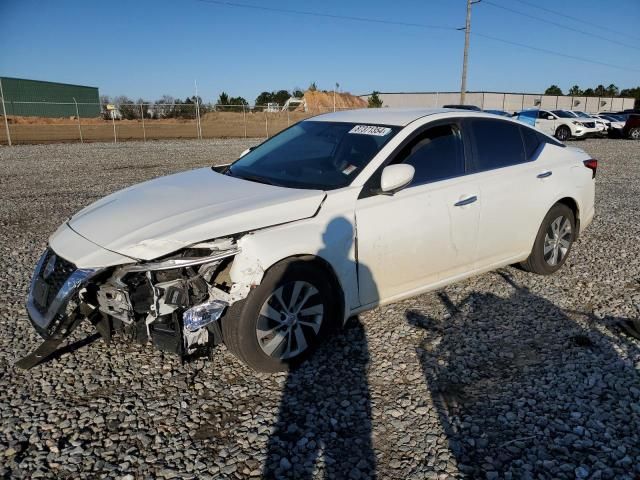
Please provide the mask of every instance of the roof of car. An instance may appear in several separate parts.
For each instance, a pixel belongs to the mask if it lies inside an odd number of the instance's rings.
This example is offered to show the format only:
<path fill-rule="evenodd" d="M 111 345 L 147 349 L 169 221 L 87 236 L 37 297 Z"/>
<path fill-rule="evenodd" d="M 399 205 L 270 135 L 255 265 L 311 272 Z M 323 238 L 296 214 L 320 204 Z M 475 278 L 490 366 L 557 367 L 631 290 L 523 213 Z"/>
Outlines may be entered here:
<path fill-rule="evenodd" d="M 417 108 L 367 108 L 365 109 L 347 110 L 323 114 L 307 119 L 310 121 L 317 121 L 340 122 L 372 124 L 399 126 L 405 126 L 414 121 L 425 116 L 443 113 L 462 112 L 459 110 L 445 109 L 441 108 L 437 109 Z"/>

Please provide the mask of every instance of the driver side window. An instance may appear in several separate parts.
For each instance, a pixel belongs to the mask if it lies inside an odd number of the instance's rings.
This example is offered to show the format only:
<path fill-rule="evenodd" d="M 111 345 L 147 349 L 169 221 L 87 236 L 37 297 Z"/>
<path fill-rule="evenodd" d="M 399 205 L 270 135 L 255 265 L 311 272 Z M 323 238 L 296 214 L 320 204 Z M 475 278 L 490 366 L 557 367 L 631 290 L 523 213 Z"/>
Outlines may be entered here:
<path fill-rule="evenodd" d="M 425 130 L 409 143 L 392 163 L 403 163 L 411 165 L 415 168 L 415 174 L 410 186 L 415 186 L 464 175 L 465 171 L 462 138 L 461 133 L 457 125 L 450 124 L 436 126 Z"/>

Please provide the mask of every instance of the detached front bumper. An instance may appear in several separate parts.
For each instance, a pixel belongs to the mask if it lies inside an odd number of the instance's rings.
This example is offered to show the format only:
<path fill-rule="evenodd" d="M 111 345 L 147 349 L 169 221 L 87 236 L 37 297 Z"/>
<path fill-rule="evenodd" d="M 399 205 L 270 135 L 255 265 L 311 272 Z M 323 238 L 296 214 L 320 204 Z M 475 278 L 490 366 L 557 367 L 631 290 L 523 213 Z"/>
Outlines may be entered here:
<path fill-rule="evenodd" d="M 99 271 L 96 269 L 78 268 L 72 263 L 56 254 L 51 248 L 47 248 L 38 261 L 31 282 L 26 307 L 29 318 L 37 332 L 45 339 L 49 338 L 64 319 L 77 305 L 75 301 L 78 291 Z"/>

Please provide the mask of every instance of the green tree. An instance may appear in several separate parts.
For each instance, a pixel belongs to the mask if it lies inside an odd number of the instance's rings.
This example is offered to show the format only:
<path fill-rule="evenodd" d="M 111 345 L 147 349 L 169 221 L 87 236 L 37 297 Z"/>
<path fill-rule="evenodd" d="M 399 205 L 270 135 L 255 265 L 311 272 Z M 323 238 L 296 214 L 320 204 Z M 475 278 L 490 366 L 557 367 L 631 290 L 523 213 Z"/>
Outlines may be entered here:
<path fill-rule="evenodd" d="M 583 93 L 584 96 L 595 96 L 595 94 L 594 89 L 590 88 L 588 88 L 584 90 Z"/>
<path fill-rule="evenodd" d="M 595 96 L 605 96 L 606 94 L 606 90 L 604 86 L 600 84 L 600 85 L 597 86 L 594 91 Z"/>
<path fill-rule="evenodd" d="M 244 107 L 248 105 L 248 102 L 243 97 L 239 96 L 237 97 L 232 97 L 228 100 L 230 107 L 228 107 L 229 111 L 243 111 Z"/>
<path fill-rule="evenodd" d="M 268 92 L 266 91 L 262 92 L 255 100 L 255 105 L 259 107 L 265 107 L 269 103 L 276 103 L 281 106 L 285 105 L 284 104 L 291 96 L 290 92 L 286 90 L 279 90 L 277 91 Z"/>
<path fill-rule="evenodd" d="M 632 88 L 624 89 L 620 91 L 620 96 L 623 97 L 631 97 L 635 98 L 635 103 L 634 108 L 639 109 L 640 109 L 640 86 L 636 86 L 638 87 Z"/>
<path fill-rule="evenodd" d="M 255 100 L 255 105 L 258 106 L 266 106 L 267 103 L 269 103 L 273 102 L 273 93 L 271 92 L 264 91 L 258 95 Z"/>
<path fill-rule="evenodd" d="M 312 91 L 317 91 L 317 87 L 316 82 L 313 82 L 309 85 L 308 90 L 314 92 Z"/>
<path fill-rule="evenodd" d="M 224 107 L 230 105 L 229 97 L 227 93 L 223 91 L 219 96 L 217 102 L 216 100 L 216 105 Z"/>
<path fill-rule="evenodd" d="M 578 85 L 573 85 L 569 90 L 568 94 L 572 96 L 580 96 L 584 93 L 583 92 Z"/>
<path fill-rule="evenodd" d="M 279 90 L 273 94 L 273 101 L 277 103 L 281 106 L 283 106 L 286 101 L 291 97 L 291 94 L 286 90 Z"/>
<path fill-rule="evenodd" d="M 377 91 L 373 91 L 371 95 L 369 96 L 368 101 L 368 108 L 381 108 L 383 104 L 383 102 L 379 97 L 379 93 L 381 93 Z"/>
<path fill-rule="evenodd" d="M 561 88 L 554 84 L 547 88 L 545 92 L 545 95 L 563 95 Z"/>
<path fill-rule="evenodd" d="M 607 87 L 606 92 L 606 94 L 613 97 L 618 95 L 619 94 L 619 90 L 617 86 L 615 84 L 611 84 Z"/>

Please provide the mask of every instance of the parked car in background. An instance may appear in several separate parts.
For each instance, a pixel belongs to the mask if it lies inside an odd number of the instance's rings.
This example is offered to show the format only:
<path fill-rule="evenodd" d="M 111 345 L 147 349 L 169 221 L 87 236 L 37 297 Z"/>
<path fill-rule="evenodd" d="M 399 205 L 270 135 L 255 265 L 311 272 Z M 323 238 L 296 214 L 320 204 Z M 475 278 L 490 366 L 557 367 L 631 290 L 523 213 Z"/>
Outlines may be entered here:
<path fill-rule="evenodd" d="M 561 110 L 556 110 L 552 111 L 536 109 L 529 109 L 517 113 L 515 117 L 519 120 L 523 122 L 534 126 L 541 131 L 549 135 L 555 136 L 558 140 L 565 141 L 571 138 L 584 138 L 600 135 L 600 130 L 596 128 L 595 122 L 583 121 L 578 119 L 573 115 Z"/>
<path fill-rule="evenodd" d="M 623 138 L 629 138 L 635 140 L 640 140 L 640 114 L 630 114 L 627 118 L 625 125 L 622 132 Z"/>
<path fill-rule="evenodd" d="M 484 112 L 489 113 L 496 115 L 507 117 L 511 117 L 514 116 L 510 113 L 502 110 L 484 110 Z"/>
<path fill-rule="evenodd" d="M 453 104 L 449 105 L 445 105 L 441 108 L 455 109 L 462 110 L 479 111 L 483 111 L 478 107 L 473 105 L 456 105 Z"/>
<path fill-rule="evenodd" d="M 602 136 L 606 135 L 609 127 L 608 122 L 597 118 L 594 116 L 582 111 L 570 110 L 564 110 L 566 111 L 582 121 L 586 121 L 587 122 L 593 120 L 597 128 L 599 129 Z"/>
<path fill-rule="evenodd" d="M 607 122 L 608 122 L 608 135 L 613 138 L 619 138 L 623 136 L 623 131 L 626 121 L 626 116 L 619 115 L 615 114 L 603 113 L 592 115 L 596 117 Z"/>

